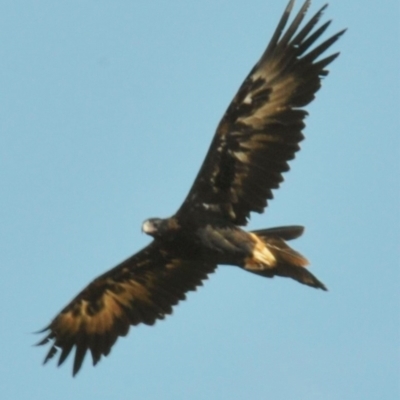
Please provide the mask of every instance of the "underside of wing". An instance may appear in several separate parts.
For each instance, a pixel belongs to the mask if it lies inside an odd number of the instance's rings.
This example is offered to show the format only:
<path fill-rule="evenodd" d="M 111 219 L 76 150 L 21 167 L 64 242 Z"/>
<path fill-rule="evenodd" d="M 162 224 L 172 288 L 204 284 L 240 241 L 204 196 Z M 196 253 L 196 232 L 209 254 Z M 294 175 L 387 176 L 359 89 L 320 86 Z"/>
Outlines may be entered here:
<path fill-rule="evenodd" d="M 107 356 L 119 336 L 125 336 L 128 332 L 130 325 L 136 325 L 142 323 L 150 325 L 154 324 L 157 319 L 162 319 L 168 314 L 172 314 L 172 307 L 185 298 L 185 293 L 196 289 L 209 274 L 215 270 L 216 265 L 193 261 L 186 261 L 175 257 L 155 242 L 154 242 L 141 251 L 93 281 L 66 306 L 42 332 L 47 332 L 47 336 L 37 345 L 44 345 L 50 343 L 50 349 L 44 360 L 44 364 L 61 349 L 58 365 L 63 363 L 74 347 L 76 348 L 73 369 L 74 375 L 79 371 L 87 351 L 91 352 L 94 365 L 99 361 L 102 355 Z"/>
<path fill-rule="evenodd" d="M 285 29 L 294 1 L 290 1 L 266 50 L 243 83 L 219 124 L 207 155 L 196 179 L 179 213 L 188 213 L 197 208 L 204 208 L 221 216 L 239 225 L 245 225 L 252 211 L 261 213 L 267 205 L 267 200 L 273 198 L 272 189 L 277 189 L 283 179 L 282 174 L 289 169 L 288 163 L 299 149 L 299 143 L 303 138 L 304 119 L 307 113 L 303 108 L 314 99 L 315 94 L 321 86 L 321 78 L 329 73 L 325 67 L 337 57 L 338 53 L 321 58 L 322 54 L 342 35 L 344 31 L 339 32 L 320 44 L 314 45 L 330 24 L 330 21 L 317 28 L 317 24 L 326 6 L 321 9 L 306 23 L 300 26 L 311 1 L 307 0 L 286 30 Z"/>

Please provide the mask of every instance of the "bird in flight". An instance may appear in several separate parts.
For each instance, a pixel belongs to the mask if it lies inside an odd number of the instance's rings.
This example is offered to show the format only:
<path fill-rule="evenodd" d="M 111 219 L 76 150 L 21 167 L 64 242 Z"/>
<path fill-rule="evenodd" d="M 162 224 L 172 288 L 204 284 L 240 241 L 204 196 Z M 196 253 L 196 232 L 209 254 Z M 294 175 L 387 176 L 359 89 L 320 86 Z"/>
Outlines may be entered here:
<path fill-rule="evenodd" d="M 260 276 L 270 278 L 277 276 L 288 277 L 308 286 L 325 290 L 325 285 L 306 269 L 308 260 L 288 245 L 287 241 L 297 238 L 304 232 L 301 226 L 286 226 L 249 232 L 241 228 L 247 224 L 251 212 L 262 213 L 272 195 L 272 190 L 278 188 L 283 179 L 282 174 L 289 170 L 288 162 L 294 158 L 303 137 L 304 120 L 307 114 L 304 107 L 312 101 L 321 85 L 321 79 L 328 74 L 326 68 L 340 53 L 320 57 L 345 31 L 339 32 L 319 44 L 315 44 L 329 26 L 330 21 L 317 26 L 326 4 L 300 28 L 311 0 L 305 2 L 289 26 L 285 30 L 294 2 L 290 0 L 265 51 L 244 81 L 222 118 L 200 170 L 185 200 L 177 212 L 170 218 L 150 218 L 143 223 L 142 230 L 154 238 L 150 244 L 112 269 L 93 280 L 41 332 L 47 334 L 37 345 L 51 345 L 43 363 L 51 359 L 59 350 L 58 366 L 62 364 L 74 348 L 73 376 L 79 371 L 87 352 L 91 353 L 94 366 L 103 356 L 107 356 L 118 337 L 127 335 L 130 326 L 142 323 L 150 325 L 172 313 L 172 307 L 185 298 L 187 292 L 195 289 L 221 264 L 233 265 Z"/>

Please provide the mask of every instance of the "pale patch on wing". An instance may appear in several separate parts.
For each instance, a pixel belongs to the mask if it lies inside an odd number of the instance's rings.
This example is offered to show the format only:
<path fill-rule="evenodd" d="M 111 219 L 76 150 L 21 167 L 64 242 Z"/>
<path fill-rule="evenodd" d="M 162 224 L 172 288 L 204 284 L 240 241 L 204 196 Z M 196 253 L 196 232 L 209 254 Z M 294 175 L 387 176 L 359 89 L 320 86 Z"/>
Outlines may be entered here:
<path fill-rule="evenodd" d="M 187 261 L 171 257 L 167 249 L 161 247 L 153 241 L 149 246 L 111 270 L 94 280 L 65 307 L 42 332 L 47 331 L 47 335 L 38 345 L 50 343 L 51 347 L 44 362 L 46 362 L 54 356 L 58 349 L 62 350 L 59 360 L 59 364 L 63 363 L 73 348 L 76 347 L 76 351 L 73 370 L 74 375 L 79 371 L 87 350 L 91 352 L 94 365 L 98 362 L 102 355 L 107 355 L 119 336 L 124 336 L 128 333 L 130 325 L 136 325 L 140 323 L 151 325 L 158 319 L 162 319 L 167 315 L 172 313 L 172 307 L 185 298 L 186 293 L 202 284 L 202 280 L 206 279 L 208 274 L 214 271 L 216 265 L 191 260 Z"/>
<path fill-rule="evenodd" d="M 110 278 L 104 284 L 104 291 L 100 297 L 95 300 L 78 299 L 74 301 L 62 312 L 57 316 L 53 322 L 54 330 L 59 334 L 73 334 L 86 332 L 88 335 L 99 334 L 112 331 L 116 321 L 121 318 L 126 319 L 127 330 L 130 323 L 125 315 L 128 308 L 138 303 L 151 304 L 149 290 L 143 285 L 132 279 L 125 282 L 115 283 Z M 106 288 L 112 283 L 113 288 Z M 89 294 L 90 287 L 87 290 Z"/>
<path fill-rule="evenodd" d="M 238 160 L 243 163 L 248 163 L 249 161 L 249 157 L 247 153 L 243 151 L 237 151 L 233 152 L 234 157 Z"/>
<path fill-rule="evenodd" d="M 220 210 L 220 205 L 218 204 L 212 204 L 202 203 L 203 207 L 207 210 L 211 211 L 212 212 L 219 212 Z"/>
<path fill-rule="evenodd" d="M 345 31 L 339 32 L 319 44 L 315 44 L 329 26 L 329 21 L 317 27 L 325 5 L 301 27 L 302 21 L 310 4 L 307 0 L 289 25 L 286 27 L 290 13 L 293 7 L 293 1 L 289 3 L 263 55 L 242 84 L 219 124 L 212 143 L 198 175 L 179 213 L 190 212 L 203 204 L 220 204 L 218 213 L 237 225 L 245 225 L 252 211 L 262 212 L 273 195 L 272 190 L 278 188 L 283 179 L 282 173 L 289 171 L 289 162 L 300 148 L 299 143 L 304 138 L 302 131 L 307 113 L 304 107 L 312 101 L 321 85 L 321 78 L 329 74 L 325 68 L 339 55 L 337 53 L 320 58 L 325 52 Z"/>
<path fill-rule="evenodd" d="M 269 68 L 267 68 L 261 72 L 263 72 L 263 85 L 260 90 L 269 89 L 269 94 L 268 101 L 266 101 L 260 106 L 254 108 L 254 112 L 250 115 L 245 115 L 238 118 L 238 122 L 250 126 L 254 129 L 262 129 L 269 122 L 273 122 L 275 115 L 282 110 L 290 108 L 291 106 L 288 101 L 301 82 L 292 75 L 285 76 L 283 77 L 277 76 L 276 79 L 269 77 L 269 74 L 273 75 Z M 252 96 L 256 95 L 258 91 L 256 91 Z M 268 76 L 268 83 L 266 80 Z"/>

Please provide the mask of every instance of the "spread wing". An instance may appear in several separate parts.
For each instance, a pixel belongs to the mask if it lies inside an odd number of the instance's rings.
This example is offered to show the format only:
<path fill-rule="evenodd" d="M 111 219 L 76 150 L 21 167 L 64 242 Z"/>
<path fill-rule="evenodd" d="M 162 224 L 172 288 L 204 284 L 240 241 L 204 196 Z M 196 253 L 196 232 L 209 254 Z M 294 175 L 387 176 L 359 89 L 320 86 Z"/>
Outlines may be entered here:
<path fill-rule="evenodd" d="M 299 30 L 300 25 L 310 4 L 307 0 L 289 27 L 284 30 L 294 3 L 292 0 L 288 5 L 266 50 L 243 83 L 223 117 L 218 127 L 205 160 L 189 193 L 178 214 L 189 213 L 198 208 L 204 208 L 221 216 L 239 225 L 245 225 L 251 211 L 262 213 L 267 204 L 267 200 L 272 198 L 272 189 L 278 188 L 282 179 L 282 173 L 289 170 L 288 163 L 299 149 L 299 143 L 303 138 L 304 119 L 307 114 L 303 107 L 312 101 L 321 84 L 321 78 L 329 73 L 325 67 L 337 57 L 338 53 L 318 59 L 345 31 L 339 32 L 317 46 L 311 47 L 324 32 L 330 23 L 329 21 L 318 28 L 316 26 L 326 5 L 318 12 Z"/>
<path fill-rule="evenodd" d="M 53 320 L 42 332 L 47 332 L 47 336 L 37 345 L 51 344 L 50 350 L 45 358 L 44 363 L 53 357 L 60 348 L 59 366 L 63 363 L 74 347 L 76 348 L 73 369 L 73 376 L 79 371 L 87 351 L 91 352 L 94 366 L 99 361 L 102 355 L 107 356 L 119 336 L 125 336 L 128 332 L 130 325 L 136 325 L 140 323 L 151 325 L 158 319 L 162 319 L 168 314 L 172 314 L 172 307 L 185 298 L 185 293 L 191 290 L 195 290 L 209 274 L 215 270 L 216 265 L 193 261 L 187 261 L 171 256 L 170 251 L 153 241 L 150 245 L 93 281 L 70 302 Z"/>

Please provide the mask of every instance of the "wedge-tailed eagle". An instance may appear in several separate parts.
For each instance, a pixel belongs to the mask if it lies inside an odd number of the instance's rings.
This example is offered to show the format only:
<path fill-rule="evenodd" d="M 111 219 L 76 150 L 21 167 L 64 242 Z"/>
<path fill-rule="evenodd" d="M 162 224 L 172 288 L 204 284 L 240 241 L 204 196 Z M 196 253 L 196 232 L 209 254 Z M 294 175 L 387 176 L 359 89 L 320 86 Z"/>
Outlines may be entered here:
<path fill-rule="evenodd" d="M 316 42 L 323 34 L 331 21 L 317 26 L 325 6 L 300 28 L 311 1 L 306 1 L 287 29 L 285 28 L 294 4 L 291 0 L 285 10 L 266 50 L 242 84 L 219 124 L 202 166 L 187 197 L 175 215 L 167 219 L 151 218 L 143 223 L 142 230 L 154 238 L 150 244 L 123 262 L 94 280 L 75 297 L 51 322 L 43 331 L 47 335 L 38 345 L 51 344 L 44 364 L 60 350 L 58 365 L 62 364 L 75 347 L 73 374 L 78 373 L 87 352 L 91 353 L 94 365 L 104 356 L 108 355 L 118 337 L 127 335 L 130 326 L 142 323 L 150 325 L 172 313 L 172 307 L 185 298 L 187 292 L 196 289 L 219 264 L 233 265 L 263 277 L 284 276 L 315 288 L 326 290 L 326 286 L 306 269 L 308 261 L 285 242 L 302 235 L 303 227 L 290 226 L 247 232 L 240 227 L 247 224 L 251 212 L 262 213 L 272 195 L 272 189 L 277 189 L 283 179 L 282 174 L 289 170 L 288 161 L 294 158 L 303 137 L 304 120 L 307 114 L 304 107 L 312 101 L 321 84 L 321 78 L 328 74 L 326 68 L 340 53 L 320 57 L 345 31 L 341 31 L 316 46 Z"/>

